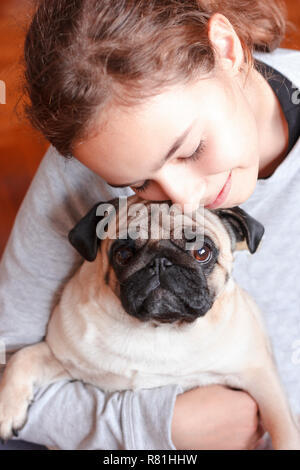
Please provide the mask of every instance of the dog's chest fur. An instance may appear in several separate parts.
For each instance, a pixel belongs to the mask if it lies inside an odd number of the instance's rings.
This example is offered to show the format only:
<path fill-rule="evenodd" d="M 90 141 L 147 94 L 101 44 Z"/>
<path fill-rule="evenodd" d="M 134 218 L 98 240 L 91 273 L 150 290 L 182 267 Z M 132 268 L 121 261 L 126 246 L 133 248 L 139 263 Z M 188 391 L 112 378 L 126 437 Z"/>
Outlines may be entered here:
<path fill-rule="evenodd" d="M 258 310 L 251 298 L 230 279 L 225 289 L 209 312 L 192 323 L 179 326 L 167 324 L 157 326 L 142 322 L 127 315 L 123 310 L 118 298 L 112 294 L 111 290 L 103 285 L 101 292 L 96 293 L 92 282 L 86 283 L 87 269 L 84 264 L 64 290 L 60 303 L 54 310 L 49 323 L 46 340 L 55 355 L 74 378 L 98 386 L 102 389 L 111 391 L 128 389 L 149 388 L 173 384 L 180 384 L 184 390 L 200 385 L 220 383 L 239 388 L 239 372 L 253 360 L 253 364 L 257 363 L 259 356 L 257 341 L 254 337 L 256 329 L 259 337 L 263 327 Z M 88 264 L 89 280 L 91 279 L 91 265 Z M 249 359 L 249 350 L 255 351 Z"/>

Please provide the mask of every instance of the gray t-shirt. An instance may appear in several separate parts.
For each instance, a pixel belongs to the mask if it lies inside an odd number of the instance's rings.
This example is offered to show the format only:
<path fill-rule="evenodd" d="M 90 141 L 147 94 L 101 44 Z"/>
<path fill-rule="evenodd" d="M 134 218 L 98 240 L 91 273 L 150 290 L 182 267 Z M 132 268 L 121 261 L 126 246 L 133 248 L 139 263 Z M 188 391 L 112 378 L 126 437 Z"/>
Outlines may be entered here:
<path fill-rule="evenodd" d="M 96 203 L 101 200 L 106 201 L 117 196 L 134 194 L 130 188 L 114 189 L 107 185 L 104 180 L 74 159 L 66 162 L 51 146 L 43 159 L 19 210 L 0 265 L 0 339 L 5 342 L 7 350 L 12 352 L 24 346 L 41 341 L 44 337 L 49 316 L 65 283 L 83 261 L 67 240 L 67 234 L 77 221 Z M 271 177 L 265 180 L 259 180 L 252 196 L 241 206 L 265 225 L 265 239 L 260 250 L 254 256 L 244 252 L 237 253 L 234 269 L 234 278 L 253 295 L 262 310 L 273 345 L 281 376 L 295 412 L 300 413 L 300 317 L 299 313 L 300 289 L 300 264 L 295 260 L 298 254 L 300 226 L 300 207 L 298 197 L 300 178 L 300 140 Z M 77 449 L 176 450 L 171 438 L 171 425 L 176 397 L 183 390 L 177 385 L 146 390 L 105 393 L 94 386 L 63 380 L 52 385 L 35 390 L 34 401 L 29 410 L 27 423 L 19 433 L 19 439 L 62 449 Z M 300 51 L 278 49 L 271 54 L 256 54 L 257 58 L 277 69 L 300 88 Z"/>

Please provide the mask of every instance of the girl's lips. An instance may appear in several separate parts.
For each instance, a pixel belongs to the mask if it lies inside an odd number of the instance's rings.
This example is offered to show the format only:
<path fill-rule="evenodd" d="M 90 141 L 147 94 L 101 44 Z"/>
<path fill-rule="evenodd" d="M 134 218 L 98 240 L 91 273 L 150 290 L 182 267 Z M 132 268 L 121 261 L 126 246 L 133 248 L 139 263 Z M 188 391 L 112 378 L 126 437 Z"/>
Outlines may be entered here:
<path fill-rule="evenodd" d="M 224 203 L 226 199 L 231 188 L 231 179 L 232 169 L 222 189 L 213 203 L 210 204 L 205 206 L 205 208 L 212 209 L 214 209 L 218 207 Z"/>

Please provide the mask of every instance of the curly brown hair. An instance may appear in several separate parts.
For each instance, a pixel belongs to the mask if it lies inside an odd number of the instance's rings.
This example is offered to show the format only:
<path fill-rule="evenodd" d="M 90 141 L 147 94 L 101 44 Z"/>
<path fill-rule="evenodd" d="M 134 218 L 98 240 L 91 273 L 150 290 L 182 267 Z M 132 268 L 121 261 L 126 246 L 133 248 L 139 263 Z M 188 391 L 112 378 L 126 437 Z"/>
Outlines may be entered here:
<path fill-rule="evenodd" d="M 253 50 L 271 51 L 278 47 L 286 31 L 286 10 L 284 1 L 278 0 L 165 0 L 39 0 L 26 36 L 24 48 L 25 70 L 25 93 L 29 99 L 25 105 L 25 114 L 33 126 L 42 133 L 61 155 L 72 158 L 72 146 L 92 133 L 98 118 L 110 103 L 128 106 L 157 93 L 167 86 L 177 83 L 186 83 L 203 73 L 213 70 L 215 63 L 215 53 L 208 37 L 208 21 L 215 12 L 225 15 L 233 26 L 242 44 L 247 69 L 253 67 Z"/>

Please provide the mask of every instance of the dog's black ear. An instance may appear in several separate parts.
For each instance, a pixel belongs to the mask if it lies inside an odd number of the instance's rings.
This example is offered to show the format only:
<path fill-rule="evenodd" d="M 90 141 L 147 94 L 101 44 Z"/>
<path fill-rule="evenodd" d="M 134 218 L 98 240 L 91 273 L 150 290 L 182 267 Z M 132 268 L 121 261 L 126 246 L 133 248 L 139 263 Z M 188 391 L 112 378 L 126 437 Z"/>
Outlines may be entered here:
<path fill-rule="evenodd" d="M 242 209 L 240 207 L 236 206 L 231 208 L 225 209 L 219 209 L 215 211 L 224 223 L 225 227 L 229 224 L 229 226 L 234 234 L 236 245 L 235 249 L 245 249 L 245 240 L 250 253 L 252 254 L 256 252 L 263 236 L 265 231 L 264 226 L 258 221 L 252 217 Z"/>
<path fill-rule="evenodd" d="M 102 202 L 101 201 L 94 205 L 90 211 L 77 223 L 69 233 L 68 236 L 69 241 L 72 245 L 80 254 L 86 260 L 91 262 L 95 260 L 97 255 L 99 245 L 101 240 L 98 238 L 96 230 L 99 222 L 103 219 L 104 215 L 97 215 L 97 210 L 100 204 L 113 204 L 116 209 L 117 205 L 118 197 L 110 201 Z"/>

